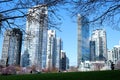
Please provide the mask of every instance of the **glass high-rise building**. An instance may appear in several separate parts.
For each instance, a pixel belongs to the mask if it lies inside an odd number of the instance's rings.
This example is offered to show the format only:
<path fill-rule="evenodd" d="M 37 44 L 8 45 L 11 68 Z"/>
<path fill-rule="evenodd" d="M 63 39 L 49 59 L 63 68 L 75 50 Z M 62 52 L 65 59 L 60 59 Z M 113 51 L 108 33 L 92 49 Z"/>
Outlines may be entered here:
<path fill-rule="evenodd" d="M 42 55 L 45 54 L 47 45 L 47 29 L 48 27 L 47 20 L 48 22 L 47 17 L 48 13 L 47 8 L 46 6 L 45 6 L 40 5 L 36 6 L 30 9 L 29 10 L 27 18 L 26 30 L 25 41 L 24 46 L 25 48 L 25 52 L 22 54 L 25 54 L 26 50 L 29 55 L 29 64 L 26 66 L 31 66 L 35 65 L 35 66 L 40 68 L 41 70 L 42 66 L 42 59 L 43 61 Z M 28 63 L 23 63 L 26 64 Z"/>
<path fill-rule="evenodd" d="M 62 39 L 61 38 L 57 38 L 56 41 L 56 67 L 59 71 L 60 69 L 60 63 L 61 51 L 63 48 Z"/>
<path fill-rule="evenodd" d="M 90 41 L 90 61 L 96 61 L 96 55 L 95 48 L 96 50 L 95 44 L 96 46 L 95 41 Z"/>
<path fill-rule="evenodd" d="M 63 47 L 61 38 L 56 37 L 56 31 L 54 30 L 48 30 L 48 34 L 47 45 L 47 49 L 46 62 L 46 69 L 50 70 L 55 69 L 60 70 L 60 66 L 62 65 L 60 65 L 61 51 Z"/>
<path fill-rule="evenodd" d="M 1 59 L 2 65 L 6 66 L 11 65 L 20 65 L 21 50 L 22 42 L 22 31 L 19 30 L 21 29 L 15 28 L 11 29 L 13 30 L 7 30 L 5 31 L 3 44 L 2 51 L 2 61 Z"/>
<path fill-rule="evenodd" d="M 46 69 L 53 70 L 51 69 L 55 68 L 56 60 L 56 34 L 55 30 L 48 30 L 48 34 L 47 45 L 47 49 L 46 62 Z"/>
<path fill-rule="evenodd" d="M 95 60 L 107 60 L 107 44 L 106 35 L 106 31 L 102 29 L 97 29 L 92 32 L 91 41 L 95 41 Z"/>
<path fill-rule="evenodd" d="M 81 16 L 79 13 L 77 17 L 78 19 L 77 18 L 78 23 L 77 34 L 77 55 L 78 59 L 77 57 L 77 62 L 78 68 L 80 66 L 81 62 L 86 61 L 84 60 L 89 60 L 89 30 L 88 19 L 86 17 L 82 16 Z"/>

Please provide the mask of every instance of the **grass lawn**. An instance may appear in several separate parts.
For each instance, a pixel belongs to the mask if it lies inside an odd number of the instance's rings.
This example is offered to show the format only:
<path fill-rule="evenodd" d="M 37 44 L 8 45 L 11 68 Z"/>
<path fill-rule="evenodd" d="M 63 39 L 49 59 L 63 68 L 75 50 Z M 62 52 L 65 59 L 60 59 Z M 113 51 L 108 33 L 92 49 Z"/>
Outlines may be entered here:
<path fill-rule="evenodd" d="M 0 75 L 0 80 L 120 80 L 120 71 L 119 70 L 116 70 L 112 71 L 98 71 L 84 72 L 73 72 L 59 73 L 46 73 L 36 74 L 32 74 L 18 75 L 12 75 L 4 76 Z"/>

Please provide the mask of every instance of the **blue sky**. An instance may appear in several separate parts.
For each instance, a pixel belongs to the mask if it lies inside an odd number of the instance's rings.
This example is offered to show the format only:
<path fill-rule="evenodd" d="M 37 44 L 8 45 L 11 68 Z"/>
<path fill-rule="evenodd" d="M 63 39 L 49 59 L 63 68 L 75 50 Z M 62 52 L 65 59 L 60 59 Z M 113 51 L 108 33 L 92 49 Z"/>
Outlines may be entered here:
<path fill-rule="evenodd" d="M 76 67 L 77 63 L 77 23 L 72 21 L 76 21 L 72 19 L 68 13 L 69 12 L 62 12 L 64 18 L 63 21 L 63 25 L 62 23 L 61 28 L 62 32 L 57 32 L 57 36 L 60 36 L 62 38 L 63 42 L 63 48 L 66 52 L 67 55 L 70 60 L 70 65 L 75 65 Z M 95 27 L 101 28 L 106 30 L 107 38 L 107 47 L 108 49 L 112 49 L 114 45 L 118 45 L 120 40 L 120 31 L 113 30 L 111 27 L 113 26 L 97 26 Z M 89 29 L 92 31 L 91 29 L 93 28 Z M 73 18 L 76 19 L 78 18 Z M 90 27 L 92 27 L 91 25 Z"/>
<path fill-rule="evenodd" d="M 76 21 L 72 19 L 68 13 L 68 12 L 63 11 L 65 12 L 60 12 L 60 14 L 61 14 L 63 18 L 62 25 L 59 26 L 62 31 L 63 32 L 61 32 L 57 30 L 56 35 L 57 33 L 57 37 L 61 37 L 63 41 L 63 49 L 66 53 L 68 57 L 70 60 L 70 65 L 76 66 L 77 64 L 77 23 L 76 23 L 72 21 Z M 101 26 L 102 29 L 103 27 L 106 31 L 107 35 L 107 45 L 108 49 L 113 49 L 111 48 L 115 45 L 118 45 L 119 43 L 120 37 L 119 33 L 120 35 L 120 31 L 112 30 L 112 28 L 109 28 L 113 26 Z M 2 49 L 3 35 L 0 35 L 0 55 L 1 57 Z M 73 18 L 76 19 L 78 18 Z"/>

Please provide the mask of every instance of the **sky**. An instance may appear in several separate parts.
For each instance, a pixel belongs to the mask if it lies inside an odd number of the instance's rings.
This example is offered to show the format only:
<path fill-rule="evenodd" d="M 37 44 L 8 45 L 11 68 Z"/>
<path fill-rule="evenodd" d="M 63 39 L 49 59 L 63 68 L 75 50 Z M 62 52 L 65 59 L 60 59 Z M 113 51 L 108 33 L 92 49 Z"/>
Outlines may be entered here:
<path fill-rule="evenodd" d="M 60 36 L 62 38 L 63 42 L 63 48 L 67 55 L 70 60 L 70 65 L 73 66 L 77 66 L 77 23 L 73 21 L 76 21 L 72 19 L 68 13 L 69 12 L 62 12 L 64 18 L 63 21 L 64 21 L 63 24 L 62 23 L 60 30 L 61 28 L 62 32 L 57 31 L 57 36 Z M 105 29 L 107 36 L 107 47 L 110 51 L 113 47 L 113 46 L 118 45 L 120 40 L 120 31 L 114 30 L 113 31 L 112 26 L 96 26 L 98 30 L 99 29 Z M 90 32 L 91 33 L 92 31 L 92 26 L 89 27 L 91 27 Z M 78 19 L 76 18 L 78 17 L 74 18 L 74 19 Z M 91 36 L 91 34 L 89 35 Z"/>
<path fill-rule="evenodd" d="M 56 30 L 56 33 L 57 37 L 61 37 L 61 38 L 63 42 L 63 49 L 66 53 L 66 54 L 70 61 L 70 66 L 77 66 L 77 23 L 73 21 L 76 21 L 72 19 L 68 13 L 68 12 L 63 11 L 65 12 L 60 12 L 61 16 L 62 14 L 63 19 L 62 24 L 58 27 L 60 27 L 61 32 L 58 30 Z M 108 49 L 112 49 L 113 47 L 114 46 L 119 44 L 120 38 L 120 31 L 113 30 L 111 27 L 113 26 L 101 26 L 99 27 L 106 30 L 107 38 L 107 45 Z M 2 49 L 3 35 L 0 35 L 0 56 L 1 58 Z M 75 19 L 77 19 L 76 17 Z"/>

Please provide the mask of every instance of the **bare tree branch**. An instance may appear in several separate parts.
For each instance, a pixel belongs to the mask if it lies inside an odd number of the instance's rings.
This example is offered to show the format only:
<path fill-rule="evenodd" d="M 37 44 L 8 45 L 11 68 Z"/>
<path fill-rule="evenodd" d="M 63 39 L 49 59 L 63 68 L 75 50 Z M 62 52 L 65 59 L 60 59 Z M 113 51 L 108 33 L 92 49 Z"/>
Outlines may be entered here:
<path fill-rule="evenodd" d="M 93 25 L 94 23 L 96 27 L 96 25 L 97 25 L 101 26 L 99 25 L 104 25 L 108 24 L 109 25 L 113 28 L 114 27 L 120 27 L 118 22 L 120 18 L 120 14 L 119 16 L 120 10 L 120 0 L 71 0 L 72 4 L 73 4 L 73 8 L 71 10 L 72 14 L 71 12 L 72 16 L 74 16 L 79 13 L 84 16 L 88 18 L 89 19 L 89 23 Z"/>
<path fill-rule="evenodd" d="M 12 1 L 14 0 L 4 0 L 0 1 L 0 3 L 3 3 Z"/>
<path fill-rule="evenodd" d="M 26 17 L 28 15 L 23 15 L 21 16 L 17 16 L 9 17 L 5 17 L 2 19 L 0 20 L 5 21 L 10 19 L 14 19 Z"/>
<path fill-rule="evenodd" d="M 3 13 L 14 11 L 24 9 L 26 9 L 26 6 L 25 8 L 23 7 L 21 8 L 14 8 L 2 11 L 0 11 L 1 15 Z"/>
<path fill-rule="evenodd" d="M 5 25 L 4 24 L 7 23 L 6 26 L 6 28 L 11 28 L 9 27 L 13 25 L 13 23 L 16 24 L 15 22 L 20 19 L 23 20 L 27 19 L 25 18 L 29 16 L 27 11 L 29 11 L 27 10 L 34 7 L 35 8 L 39 8 L 39 7 L 35 5 L 38 5 L 47 6 L 49 11 L 49 15 L 48 19 L 51 19 L 47 21 L 50 21 L 48 22 L 49 26 L 54 27 L 56 27 L 57 23 L 58 20 L 58 22 L 58 24 L 60 20 L 61 20 L 59 16 L 58 18 L 58 12 L 57 12 L 60 6 L 65 4 L 66 2 L 66 0 L 4 0 L 0 1 L 1 6 L 0 4 L 0 7 L 1 11 L 0 9 L 0 26 L 3 26 L 4 25 L 4 29 L 5 27 Z M 11 20 L 14 20 L 14 22 L 13 21 L 11 25 Z M 54 19 L 58 19 L 53 21 L 53 18 L 54 16 Z M 24 20 L 23 24 L 26 22 Z M 7 6 L 6 8 L 4 7 Z M 52 15 L 52 20 L 51 18 Z M 22 23 L 21 24 L 22 26 Z"/>
<path fill-rule="evenodd" d="M 109 13 L 118 9 L 119 7 L 120 9 L 120 5 L 114 5 L 116 6 L 112 6 L 101 15 L 95 19 L 89 22 L 94 22 L 100 19 L 105 16 Z"/>

